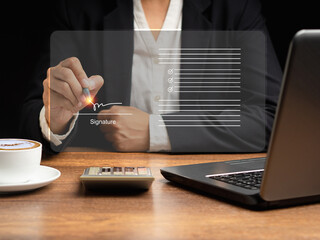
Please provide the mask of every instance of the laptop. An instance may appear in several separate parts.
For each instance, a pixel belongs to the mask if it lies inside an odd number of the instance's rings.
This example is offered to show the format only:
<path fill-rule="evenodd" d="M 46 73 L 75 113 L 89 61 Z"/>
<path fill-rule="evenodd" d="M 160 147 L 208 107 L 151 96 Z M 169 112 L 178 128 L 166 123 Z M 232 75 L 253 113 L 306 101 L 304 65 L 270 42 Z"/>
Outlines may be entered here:
<path fill-rule="evenodd" d="M 194 189 L 209 193 L 221 199 L 252 209 L 264 209 L 282 207 L 316 202 L 320 200 L 320 30 L 301 30 L 296 34 L 291 42 L 282 84 L 280 98 L 266 158 L 257 158 L 210 163 L 168 167 L 162 168 L 161 173 L 165 178 L 175 183 L 185 186 L 189 189 Z"/>

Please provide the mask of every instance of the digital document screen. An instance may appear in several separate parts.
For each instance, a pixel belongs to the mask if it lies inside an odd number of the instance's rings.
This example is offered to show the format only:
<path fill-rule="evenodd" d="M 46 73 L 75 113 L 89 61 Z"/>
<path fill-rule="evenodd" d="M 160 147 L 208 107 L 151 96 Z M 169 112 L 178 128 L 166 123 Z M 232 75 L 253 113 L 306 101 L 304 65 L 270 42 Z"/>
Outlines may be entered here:
<path fill-rule="evenodd" d="M 95 96 L 77 113 L 73 113 L 68 126 L 69 131 L 65 139 L 61 141 L 64 146 L 60 151 L 73 150 L 75 146 L 84 151 L 88 148 L 93 148 L 97 151 L 115 151 L 112 141 L 107 139 L 108 129 L 115 128 L 120 120 L 126 126 L 134 128 L 134 124 L 139 124 L 139 119 L 135 118 L 133 108 L 149 114 L 149 131 L 151 144 L 165 143 L 170 146 L 169 152 L 253 152 L 262 151 L 266 146 L 265 132 L 266 104 L 265 82 L 266 74 L 265 36 L 260 31 L 163 31 L 159 32 L 143 31 L 59 31 L 53 33 L 51 37 L 50 63 L 53 68 L 65 59 L 72 57 L 78 58 L 87 76 L 100 75 L 105 82 Z M 71 114 L 51 108 L 50 121 L 53 125 L 59 114 Z M 55 98 L 51 97 L 51 106 L 55 106 Z M 52 149 L 57 149 L 57 144 L 51 143 Z"/>

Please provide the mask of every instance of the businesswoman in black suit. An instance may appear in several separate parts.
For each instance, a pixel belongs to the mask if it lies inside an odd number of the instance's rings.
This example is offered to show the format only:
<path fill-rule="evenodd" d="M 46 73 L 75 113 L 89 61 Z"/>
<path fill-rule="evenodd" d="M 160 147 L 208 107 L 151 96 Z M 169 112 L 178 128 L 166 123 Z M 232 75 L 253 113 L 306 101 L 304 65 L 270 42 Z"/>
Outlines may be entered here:
<path fill-rule="evenodd" d="M 124 0 L 113 0 L 111 1 L 59 1 L 54 8 L 55 30 L 129 30 L 145 28 L 160 30 L 168 28 L 172 29 L 213 31 L 217 30 L 240 31 L 261 31 L 265 34 L 267 47 L 266 57 L 267 61 L 266 78 L 266 106 L 249 115 L 245 115 L 241 121 L 247 126 L 251 125 L 253 129 L 231 130 L 224 128 L 209 129 L 205 127 L 199 128 L 164 128 L 160 130 L 154 130 L 153 126 L 156 121 L 163 121 L 163 119 L 153 118 L 152 110 L 146 110 L 143 104 L 150 99 L 137 100 L 134 95 L 144 95 L 134 90 L 136 84 L 134 76 L 134 56 L 127 74 L 122 75 L 120 96 L 123 106 L 115 106 L 100 112 L 114 114 L 114 117 L 100 115 L 98 119 L 116 120 L 117 124 L 103 126 L 91 137 L 89 132 L 81 133 L 81 126 L 75 115 L 89 104 L 81 89 L 88 88 L 92 98 L 97 94 L 112 95 L 106 86 L 120 84 L 111 79 L 107 79 L 98 73 L 88 76 L 81 59 L 71 56 L 64 59 L 54 66 L 49 65 L 49 56 L 45 57 L 37 71 L 47 75 L 40 80 L 38 75 L 31 80 L 32 89 L 24 104 L 23 110 L 21 130 L 24 137 L 38 140 L 44 143 L 45 149 L 49 151 L 60 151 L 67 145 L 80 142 L 78 136 L 86 138 L 93 137 L 105 140 L 103 145 L 111 144 L 116 151 L 143 151 L 198 152 L 224 152 L 263 151 L 268 145 L 260 143 L 268 142 L 276 107 L 282 74 L 266 29 L 265 22 L 260 12 L 261 8 L 259 0 Z M 148 86 L 146 98 L 152 97 L 155 90 Z M 116 115 L 123 112 L 132 114 L 130 119 Z M 262 128 L 266 135 L 254 135 L 255 131 L 261 131 Z M 159 31 L 152 31 L 155 41 L 159 36 Z M 135 48 L 128 55 L 135 54 Z"/>

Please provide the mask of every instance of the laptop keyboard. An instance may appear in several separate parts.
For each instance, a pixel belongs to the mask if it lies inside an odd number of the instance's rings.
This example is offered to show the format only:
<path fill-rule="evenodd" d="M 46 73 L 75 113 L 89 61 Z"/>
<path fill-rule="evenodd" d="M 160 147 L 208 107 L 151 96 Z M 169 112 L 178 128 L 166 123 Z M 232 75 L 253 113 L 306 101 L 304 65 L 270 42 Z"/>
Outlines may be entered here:
<path fill-rule="evenodd" d="M 255 171 L 249 171 L 236 173 L 220 174 L 208 176 L 209 178 L 220 181 L 240 187 L 252 190 L 256 190 L 261 188 L 260 187 L 264 170 L 257 170 Z"/>

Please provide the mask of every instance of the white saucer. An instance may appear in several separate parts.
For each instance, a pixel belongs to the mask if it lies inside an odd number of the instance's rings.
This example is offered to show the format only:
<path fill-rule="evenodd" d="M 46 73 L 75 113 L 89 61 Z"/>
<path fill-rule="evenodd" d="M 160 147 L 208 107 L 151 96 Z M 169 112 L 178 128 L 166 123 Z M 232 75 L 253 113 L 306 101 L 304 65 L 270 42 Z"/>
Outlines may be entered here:
<path fill-rule="evenodd" d="M 36 189 L 45 186 L 49 184 L 53 181 L 60 177 L 61 174 L 60 171 L 54 168 L 49 167 L 45 166 L 40 166 L 40 167 L 37 173 L 33 176 L 31 180 L 28 181 L 23 183 L 5 184 L 0 184 L 0 193 L 16 192 L 21 191 L 26 191 Z"/>

